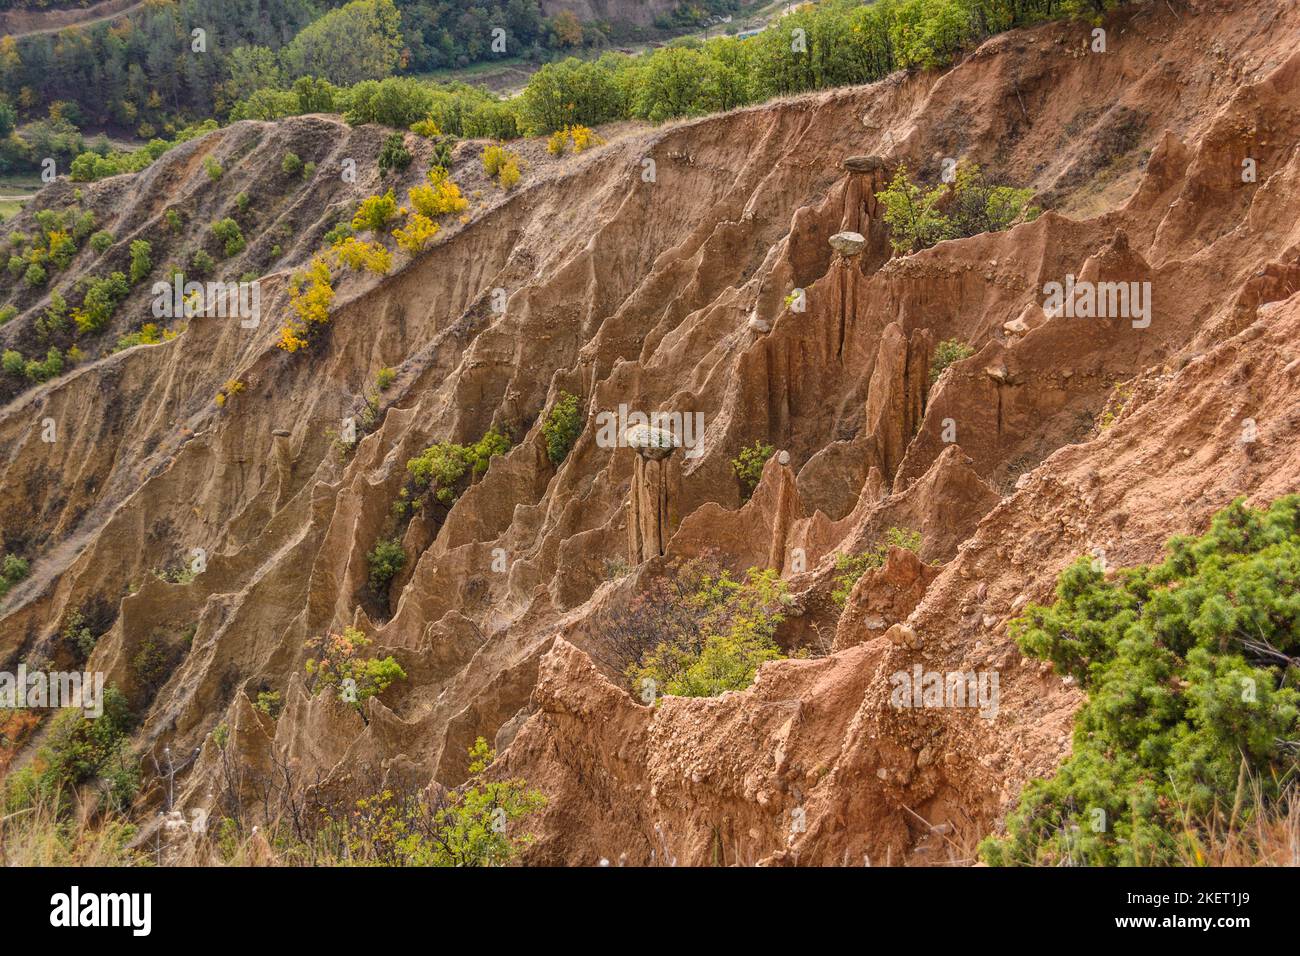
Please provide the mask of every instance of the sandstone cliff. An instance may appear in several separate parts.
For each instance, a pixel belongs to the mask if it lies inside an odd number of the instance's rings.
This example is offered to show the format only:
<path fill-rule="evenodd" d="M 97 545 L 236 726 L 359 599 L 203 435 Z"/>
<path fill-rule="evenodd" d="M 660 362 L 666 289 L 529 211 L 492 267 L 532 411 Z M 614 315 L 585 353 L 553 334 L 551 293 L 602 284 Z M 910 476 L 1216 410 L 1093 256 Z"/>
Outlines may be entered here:
<path fill-rule="evenodd" d="M 103 633 L 91 658 L 146 716 L 135 743 L 144 751 L 203 749 L 181 788 L 181 806 L 205 806 L 222 783 L 221 759 L 207 736 L 224 722 L 249 781 L 281 764 L 324 786 L 388 776 L 457 785 L 475 736 L 496 740 L 499 773 L 524 777 L 548 795 L 528 863 L 900 863 L 955 857 L 995 824 L 1027 778 L 1050 771 L 1066 752 L 1078 692 L 1016 651 L 1004 623 L 1029 600 L 1045 600 L 1060 569 L 1097 548 L 1113 566 L 1152 559 L 1168 535 L 1202 529 L 1209 515 L 1239 494 L 1261 501 L 1300 489 L 1300 226 L 1300 13 L 1264 2 L 1143 5 L 1109 22 L 1110 53 L 1089 55 L 1086 26 L 1058 24 L 996 37 L 945 74 L 913 74 L 651 130 L 629 130 L 573 163 L 548 166 L 539 151 L 526 182 L 389 277 L 347 287 L 320 349 L 289 356 L 274 348 L 276 317 L 251 331 L 225 320 L 196 318 L 176 340 L 99 359 L 11 400 L 0 413 L 0 537 L 34 555 L 33 573 L 0 604 L 0 662 L 58 657 L 60 623 L 81 608 Z M 748 692 L 644 706 L 626 690 L 603 628 L 670 559 L 711 551 L 733 568 L 776 567 L 789 580 L 799 610 L 782 638 L 791 648 L 823 632 L 828 655 L 766 664 Z M 315 116 L 276 124 L 240 123 L 174 151 L 141 175 L 98 183 L 87 200 L 115 216 L 119 244 L 175 203 L 202 218 L 227 201 L 204 177 L 202 156 L 220 156 L 232 189 L 265 181 L 280 149 L 310 141 L 322 166 L 378 147 L 379 133 Z M 1051 211 L 1015 228 L 892 257 L 873 194 L 899 161 L 934 179 L 945 157 L 971 158 L 1005 181 L 1032 187 Z M 433 526 L 406 529 L 407 568 L 382 603 L 366 596 L 367 560 L 415 454 L 436 440 L 471 441 L 495 424 L 519 439 Z M 357 626 L 410 675 L 358 714 L 303 691 L 304 643 L 347 624 Z M 703 413 L 706 428 L 696 457 L 672 454 L 673 472 L 596 441 L 595 413 L 619 408 Z M 268 191 L 267 245 L 277 216 L 292 226 L 292 247 L 264 286 L 264 314 L 283 316 L 286 273 L 305 260 L 331 222 L 319 209 L 353 202 L 376 182 L 347 187 Z M 997 670 L 1002 694 L 997 713 L 890 708 L 890 675 L 918 664 L 935 671 Z M 1045 315 L 1042 287 L 1065 276 L 1151 284 L 1151 324 Z M 921 564 L 899 554 L 856 586 L 842 615 L 825 601 L 836 555 L 858 551 L 894 525 L 922 532 Z M 537 418 L 563 390 L 581 396 L 589 424 L 559 468 L 548 462 Z M 398 370 L 373 429 L 343 458 L 331 439 L 384 365 Z M 729 460 L 757 439 L 779 448 L 747 502 Z M 976 349 L 930 385 L 926 375 L 934 343 L 954 338 Z M 167 672 L 146 686 L 130 664 L 146 643 L 166 648 Z M 177 585 L 150 575 L 196 550 L 207 555 L 204 573 Z M 281 691 L 285 712 L 274 722 L 251 706 L 261 689 Z M 827 242 L 846 229 L 866 238 L 861 254 L 844 257 Z M 42 304 L 32 299 L 4 336 L 18 342 Z M 1097 423 L 1121 382 L 1130 396 L 1108 428 Z M 629 521 L 657 546 L 629 558 Z M 247 387 L 222 409 L 212 395 L 230 378 Z M 462 144 L 454 173 L 468 181 L 477 150 Z M 1257 161 L 1258 181 L 1242 182 L 1242 159 Z M 44 419 L 57 422 L 59 441 L 41 442 Z M 792 289 L 806 290 L 805 311 L 786 305 Z"/>

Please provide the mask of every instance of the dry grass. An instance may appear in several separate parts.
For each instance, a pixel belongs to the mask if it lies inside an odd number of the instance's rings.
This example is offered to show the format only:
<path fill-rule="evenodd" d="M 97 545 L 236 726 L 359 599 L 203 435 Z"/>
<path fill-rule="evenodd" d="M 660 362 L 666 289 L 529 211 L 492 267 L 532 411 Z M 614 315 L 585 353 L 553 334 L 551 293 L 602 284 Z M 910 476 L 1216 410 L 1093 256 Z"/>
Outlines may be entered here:
<path fill-rule="evenodd" d="M 135 826 L 118 817 L 92 818 L 83 806 L 75 806 L 71 812 L 59 813 L 56 799 L 44 799 L 31 807 L 11 812 L 0 818 L 0 866 L 52 867 L 57 866 L 111 867 L 148 865 L 149 859 L 129 846 L 137 831 Z"/>
<path fill-rule="evenodd" d="M 1258 866 L 1300 866 L 1300 784 L 1292 784 L 1278 801 L 1266 802 L 1256 781 L 1251 781 L 1239 788 L 1235 809 L 1228 821 L 1219 821 L 1199 832 L 1189 832 L 1189 839 L 1183 862 L 1187 866 L 1233 867 Z"/>

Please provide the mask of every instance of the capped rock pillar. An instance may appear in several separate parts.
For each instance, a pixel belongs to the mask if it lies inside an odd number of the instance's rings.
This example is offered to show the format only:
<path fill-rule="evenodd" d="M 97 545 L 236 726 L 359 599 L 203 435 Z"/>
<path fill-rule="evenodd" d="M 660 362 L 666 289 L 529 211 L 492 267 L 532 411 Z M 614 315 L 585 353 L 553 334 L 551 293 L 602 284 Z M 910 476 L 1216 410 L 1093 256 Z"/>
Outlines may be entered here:
<path fill-rule="evenodd" d="M 636 425 L 625 433 L 625 442 L 636 454 L 630 497 L 630 508 L 628 522 L 630 563 L 635 565 L 665 553 L 667 543 L 677 525 L 677 503 L 680 487 L 680 465 L 673 454 L 679 442 L 670 431 L 645 425 Z"/>
<path fill-rule="evenodd" d="M 845 339 L 849 325 L 857 311 L 857 290 L 859 271 L 854 260 L 862 253 L 867 241 L 860 233 L 846 231 L 834 234 L 829 239 L 829 244 L 837 254 L 832 264 L 832 293 L 837 314 L 833 326 L 833 340 L 830 354 L 837 358 L 842 356 Z"/>

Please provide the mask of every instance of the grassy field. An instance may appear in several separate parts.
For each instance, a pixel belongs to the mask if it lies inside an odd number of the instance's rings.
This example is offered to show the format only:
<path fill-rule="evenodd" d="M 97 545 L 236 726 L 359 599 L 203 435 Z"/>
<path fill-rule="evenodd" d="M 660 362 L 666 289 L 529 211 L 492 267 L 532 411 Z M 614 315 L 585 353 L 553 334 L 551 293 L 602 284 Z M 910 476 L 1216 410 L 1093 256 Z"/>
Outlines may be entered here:
<path fill-rule="evenodd" d="M 0 222 L 10 219 L 20 211 L 23 204 L 41 188 L 42 184 L 38 175 L 32 174 L 0 176 Z"/>

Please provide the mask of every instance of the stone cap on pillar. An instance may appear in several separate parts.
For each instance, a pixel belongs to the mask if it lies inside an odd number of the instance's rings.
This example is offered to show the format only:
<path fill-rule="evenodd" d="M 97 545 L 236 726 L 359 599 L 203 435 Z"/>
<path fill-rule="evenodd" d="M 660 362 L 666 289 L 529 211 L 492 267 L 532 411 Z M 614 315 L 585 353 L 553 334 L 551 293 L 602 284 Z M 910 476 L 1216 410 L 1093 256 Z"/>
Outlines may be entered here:
<path fill-rule="evenodd" d="M 882 157 L 875 155 L 856 155 L 845 158 L 842 164 L 844 169 L 850 172 L 865 173 L 886 169 L 887 164 Z"/>
<path fill-rule="evenodd" d="M 832 248 L 842 256 L 849 257 L 858 255 L 864 249 L 866 242 L 865 237 L 858 232 L 844 231 L 831 236 L 828 241 Z"/>
<path fill-rule="evenodd" d="M 291 437 L 291 432 L 287 429 L 277 428 L 272 430 L 272 437 L 283 438 Z"/>
<path fill-rule="evenodd" d="M 671 431 L 642 424 L 638 424 L 628 429 L 624 436 L 627 446 L 633 448 L 643 458 L 650 460 L 661 460 L 667 458 L 680 443 Z"/>

